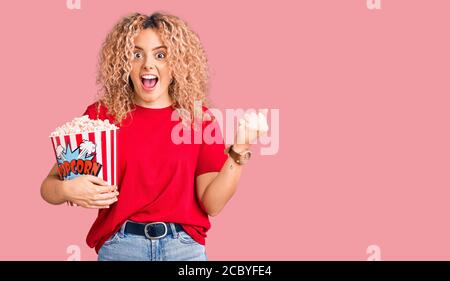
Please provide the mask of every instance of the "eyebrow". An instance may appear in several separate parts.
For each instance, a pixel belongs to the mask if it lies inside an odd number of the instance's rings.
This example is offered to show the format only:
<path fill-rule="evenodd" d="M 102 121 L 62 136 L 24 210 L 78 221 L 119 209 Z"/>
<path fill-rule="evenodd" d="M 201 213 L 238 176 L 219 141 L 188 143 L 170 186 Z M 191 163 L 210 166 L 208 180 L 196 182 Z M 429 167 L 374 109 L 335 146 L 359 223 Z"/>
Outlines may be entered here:
<path fill-rule="evenodd" d="M 152 51 L 163 48 L 166 49 L 167 49 L 167 47 L 163 45 L 156 47 L 152 49 Z M 143 48 L 139 46 L 136 45 L 135 48 L 138 49 L 143 50 Z"/>

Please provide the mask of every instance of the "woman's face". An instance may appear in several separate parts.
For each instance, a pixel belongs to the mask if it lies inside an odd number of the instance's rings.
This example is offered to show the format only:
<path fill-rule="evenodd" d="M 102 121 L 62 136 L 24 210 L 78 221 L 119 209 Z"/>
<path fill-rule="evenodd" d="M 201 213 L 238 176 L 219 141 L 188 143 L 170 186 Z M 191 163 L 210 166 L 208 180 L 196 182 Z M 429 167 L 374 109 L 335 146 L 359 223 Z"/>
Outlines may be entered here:
<path fill-rule="evenodd" d="M 157 33 L 152 29 L 143 29 L 134 39 L 135 48 L 133 52 L 132 61 L 131 79 L 134 87 L 134 102 L 141 106 L 151 108 L 159 108 L 169 106 L 172 102 L 168 92 L 168 88 L 171 80 L 167 59 L 167 48 L 162 43 Z"/>

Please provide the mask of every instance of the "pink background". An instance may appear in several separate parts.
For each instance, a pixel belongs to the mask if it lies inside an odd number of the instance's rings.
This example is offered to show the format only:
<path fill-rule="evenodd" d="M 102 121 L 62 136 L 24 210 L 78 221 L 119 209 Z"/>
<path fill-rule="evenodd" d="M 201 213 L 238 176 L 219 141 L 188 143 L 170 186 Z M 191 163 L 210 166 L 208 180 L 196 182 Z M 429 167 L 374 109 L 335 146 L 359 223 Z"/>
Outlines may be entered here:
<path fill-rule="evenodd" d="M 64 206 L 51 206 L 42 200 L 39 193 L 40 184 L 55 161 L 48 136 L 55 127 L 81 114 L 95 98 L 95 76 L 98 50 L 107 33 L 120 17 L 135 11 L 148 14 L 160 10 L 180 16 L 199 34 L 206 49 L 212 68 L 211 97 L 217 108 L 280 108 L 280 148 L 278 154 L 271 156 L 256 155 L 246 167 L 236 194 L 219 216 L 212 219 L 212 227 L 207 240 L 207 254 L 211 260 L 365 260 L 371 256 L 365 251 L 369 245 L 378 245 L 383 260 L 450 260 L 449 190 L 450 136 L 448 125 L 450 46 L 448 36 L 450 0 L 382 0 L 382 10 L 368 10 L 365 0 L 339 1 L 332 0 L 276 1 L 107 1 L 81 0 L 81 10 L 67 10 L 65 0 L 42 1 L 6 1 L 0 10 L 2 81 L 2 107 L 0 112 L 3 123 L 1 174 L 2 178 L 0 260 L 67 260 L 66 248 L 71 244 L 81 246 L 81 260 L 96 260 L 96 253 L 85 244 L 85 237 L 97 213 L 93 210 Z"/>

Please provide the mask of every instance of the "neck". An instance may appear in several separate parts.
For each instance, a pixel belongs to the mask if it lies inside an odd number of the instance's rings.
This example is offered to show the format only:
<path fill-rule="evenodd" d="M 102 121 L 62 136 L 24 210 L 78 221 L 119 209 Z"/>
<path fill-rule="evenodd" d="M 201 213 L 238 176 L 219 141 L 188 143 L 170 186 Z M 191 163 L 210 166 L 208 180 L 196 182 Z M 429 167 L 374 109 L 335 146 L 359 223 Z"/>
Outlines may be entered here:
<path fill-rule="evenodd" d="M 151 108 L 155 109 L 168 107 L 173 104 L 172 100 L 168 94 L 166 95 L 164 95 L 157 100 L 148 102 L 145 101 L 136 97 L 136 95 L 133 96 L 133 102 L 137 105 L 147 108 Z"/>

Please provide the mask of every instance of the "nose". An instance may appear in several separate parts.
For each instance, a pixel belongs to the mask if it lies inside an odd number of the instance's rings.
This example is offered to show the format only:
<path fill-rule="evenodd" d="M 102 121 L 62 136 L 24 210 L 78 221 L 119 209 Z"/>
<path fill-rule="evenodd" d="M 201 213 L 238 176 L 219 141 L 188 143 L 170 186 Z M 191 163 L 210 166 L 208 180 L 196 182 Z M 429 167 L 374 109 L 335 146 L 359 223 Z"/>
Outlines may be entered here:
<path fill-rule="evenodd" d="M 145 61 L 144 68 L 147 70 L 154 69 L 155 67 L 153 60 L 150 58 L 149 58 Z"/>
<path fill-rule="evenodd" d="M 145 64 L 144 67 L 144 69 L 148 70 L 153 69 L 154 69 L 154 66 L 151 64 Z"/>

